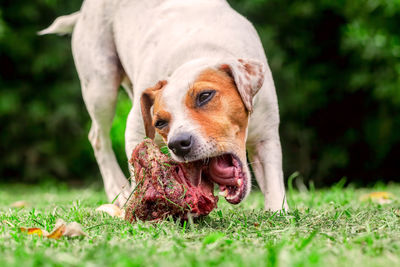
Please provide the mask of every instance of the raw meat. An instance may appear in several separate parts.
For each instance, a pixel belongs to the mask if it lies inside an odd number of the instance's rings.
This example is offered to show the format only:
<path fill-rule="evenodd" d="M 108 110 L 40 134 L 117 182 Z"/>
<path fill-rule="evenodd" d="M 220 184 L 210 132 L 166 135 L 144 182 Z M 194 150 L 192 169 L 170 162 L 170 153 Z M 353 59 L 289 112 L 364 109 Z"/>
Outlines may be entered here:
<path fill-rule="evenodd" d="M 146 139 L 134 149 L 130 162 L 134 168 L 134 178 L 136 183 L 136 187 L 130 199 L 127 204 L 125 219 L 132 222 L 138 219 L 154 221 L 163 219 L 168 216 L 176 218 L 187 219 L 189 214 L 195 217 L 209 214 L 217 205 L 218 197 L 213 196 L 213 182 L 205 177 L 202 178 L 203 162 L 181 163 L 175 162 L 166 155 L 162 153 L 155 143 L 150 139 Z"/>

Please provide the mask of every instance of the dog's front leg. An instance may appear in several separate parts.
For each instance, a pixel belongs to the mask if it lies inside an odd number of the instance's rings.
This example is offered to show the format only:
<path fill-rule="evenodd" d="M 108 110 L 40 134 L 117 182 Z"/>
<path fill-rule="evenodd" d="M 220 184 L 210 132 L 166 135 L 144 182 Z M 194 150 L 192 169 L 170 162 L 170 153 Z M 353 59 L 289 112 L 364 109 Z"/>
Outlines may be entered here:
<path fill-rule="evenodd" d="M 281 146 L 277 126 L 276 128 L 265 131 L 262 138 L 260 138 L 253 143 L 253 154 L 250 156 L 252 165 L 256 179 L 265 197 L 265 210 L 275 211 L 284 209 L 287 210 L 288 208 L 285 194 L 285 190 L 283 178 L 282 163 L 282 157 Z"/>
<path fill-rule="evenodd" d="M 141 142 L 142 142 L 146 135 L 144 129 L 140 106 L 140 101 L 137 95 L 135 95 L 136 98 L 134 99 L 132 108 L 129 113 L 126 123 L 125 138 L 125 151 L 128 159 L 130 159 L 133 151 L 136 146 Z M 132 178 L 131 183 L 133 189 L 135 186 L 135 182 Z M 130 170 L 131 178 L 133 174 L 133 170 L 131 167 Z"/>

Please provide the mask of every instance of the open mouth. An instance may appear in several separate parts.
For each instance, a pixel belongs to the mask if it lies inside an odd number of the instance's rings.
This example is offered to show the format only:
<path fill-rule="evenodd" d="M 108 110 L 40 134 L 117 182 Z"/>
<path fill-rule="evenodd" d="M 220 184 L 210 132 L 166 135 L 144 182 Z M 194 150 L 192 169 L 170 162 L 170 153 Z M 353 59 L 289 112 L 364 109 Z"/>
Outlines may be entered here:
<path fill-rule="evenodd" d="M 237 204 L 242 201 L 246 194 L 247 184 L 246 175 L 243 170 L 243 166 L 239 158 L 232 154 L 228 153 L 219 156 L 187 163 L 179 163 L 180 166 L 185 174 L 185 178 L 190 181 L 190 183 L 199 188 L 199 190 L 204 190 L 209 193 L 213 193 L 213 183 L 217 184 L 220 190 L 219 195 L 226 198 L 227 201 L 232 204 Z"/>
<path fill-rule="evenodd" d="M 239 203 L 246 196 L 247 182 L 246 175 L 243 170 L 243 166 L 239 158 L 232 154 L 224 154 L 216 157 L 185 163 L 181 163 L 174 161 L 169 157 L 161 152 L 154 142 L 150 139 L 146 139 L 137 145 L 133 152 L 129 162 L 133 167 L 133 176 L 136 186 L 131 194 L 132 196 L 127 204 L 125 219 L 133 222 L 137 218 L 143 220 L 158 220 L 170 215 L 176 218 L 180 218 L 187 219 L 189 214 L 194 217 L 206 215 L 210 213 L 217 205 L 218 197 L 214 196 L 214 185 L 218 184 L 220 191 L 219 195 L 225 197 L 227 201 L 233 204 Z"/>

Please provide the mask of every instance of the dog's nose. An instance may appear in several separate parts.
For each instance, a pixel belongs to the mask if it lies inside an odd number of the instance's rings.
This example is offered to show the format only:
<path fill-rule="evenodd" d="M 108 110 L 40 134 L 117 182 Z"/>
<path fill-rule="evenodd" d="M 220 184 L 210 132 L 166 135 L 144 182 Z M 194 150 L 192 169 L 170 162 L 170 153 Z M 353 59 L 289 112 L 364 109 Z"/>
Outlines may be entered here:
<path fill-rule="evenodd" d="M 168 142 L 168 147 L 172 150 L 174 154 L 178 156 L 183 157 L 189 153 L 192 147 L 193 141 L 192 135 L 188 133 L 181 133 L 176 136 Z"/>

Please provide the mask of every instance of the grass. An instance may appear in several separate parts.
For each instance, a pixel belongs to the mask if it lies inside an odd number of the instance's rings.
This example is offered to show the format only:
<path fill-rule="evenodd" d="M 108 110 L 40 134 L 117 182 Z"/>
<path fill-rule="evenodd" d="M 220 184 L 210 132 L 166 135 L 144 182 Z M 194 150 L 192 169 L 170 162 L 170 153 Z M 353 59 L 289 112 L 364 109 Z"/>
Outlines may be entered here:
<path fill-rule="evenodd" d="M 360 202 L 359 198 L 362 194 L 373 191 L 388 191 L 400 197 L 400 184 L 395 184 L 368 189 L 342 188 L 344 184 L 340 183 L 332 188 L 321 190 L 308 190 L 304 188 L 300 191 L 289 190 L 288 197 L 291 208 L 290 214 L 284 215 L 263 211 L 263 198 L 260 192 L 253 192 L 247 200 L 238 206 L 232 206 L 220 200 L 219 208 L 203 219 L 193 224 L 184 224 L 170 220 L 157 224 L 141 222 L 132 225 L 122 220 L 94 212 L 95 208 L 104 203 L 106 198 L 102 190 L 94 188 L 78 189 L 69 189 L 65 186 L 47 185 L 38 186 L 16 185 L 0 185 L 0 266 L 189 266 L 388 266 L 400 266 L 400 205 L 399 200 L 383 205 L 367 202 Z M 51 231 L 57 218 L 70 222 L 75 221 L 82 224 L 89 237 L 52 240 L 24 234 L 17 229 L 21 226 L 36 226 Z M 30 207 L 21 209 L 11 209 L 10 204 L 18 200 L 24 200 L 30 203 Z"/>

